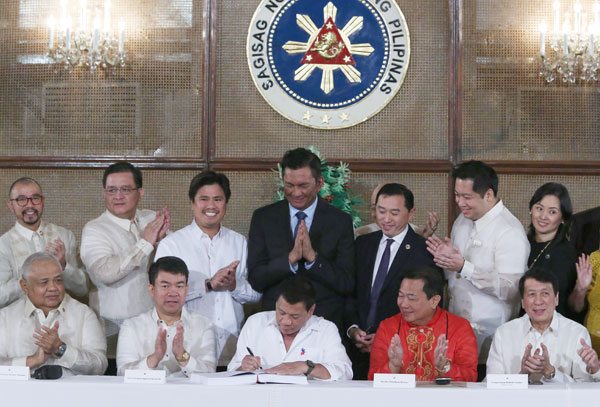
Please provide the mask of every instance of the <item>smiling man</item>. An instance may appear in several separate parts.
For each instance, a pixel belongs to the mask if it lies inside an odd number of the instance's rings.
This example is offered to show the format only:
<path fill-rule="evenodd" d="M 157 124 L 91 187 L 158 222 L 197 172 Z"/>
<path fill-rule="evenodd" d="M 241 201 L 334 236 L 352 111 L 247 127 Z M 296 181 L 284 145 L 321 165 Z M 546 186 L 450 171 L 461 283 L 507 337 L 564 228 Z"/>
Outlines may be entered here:
<path fill-rule="evenodd" d="M 375 200 L 375 219 L 380 230 L 357 238 L 355 244 L 356 284 L 355 295 L 348 299 L 348 335 L 355 345 L 355 349 L 349 352 L 353 361 L 354 379 L 366 380 L 369 366 L 369 355 L 374 335 L 381 321 L 396 314 L 398 310 L 397 295 L 400 283 L 406 271 L 418 266 L 430 266 L 435 268 L 432 255 L 427 251 L 425 239 L 417 234 L 409 224 L 416 211 L 414 204 L 414 195 L 406 186 L 396 183 L 387 183 L 379 190 Z M 442 277 L 442 269 L 437 269 Z"/>
<path fill-rule="evenodd" d="M 57 225 L 42 220 L 45 200 L 40 184 L 32 178 L 25 177 L 15 180 L 9 190 L 9 198 L 7 206 L 16 218 L 14 226 L 0 237 L 0 309 L 19 298 L 23 295 L 19 282 L 21 275 L 20 270 L 23 263 L 28 256 L 36 252 L 44 251 L 55 256 L 58 260 L 64 272 L 63 276 L 66 289 L 75 296 L 84 296 L 88 291 L 86 275 L 80 267 L 75 237 L 71 231 Z"/>
<path fill-rule="evenodd" d="M 585 327 L 563 316 L 555 311 L 559 298 L 557 277 L 551 272 L 543 268 L 535 267 L 525 273 L 519 282 L 519 290 L 521 297 L 521 304 L 526 314 L 499 327 L 495 334 L 487 362 L 487 373 L 504 374 L 528 374 L 530 382 L 549 381 L 561 382 L 584 381 L 600 381 L 600 364 L 597 354 L 590 346 L 590 336 Z"/>
<path fill-rule="evenodd" d="M 147 290 L 148 278 L 147 271 L 158 243 L 166 234 L 170 225 L 170 214 L 166 208 L 158 211 L 142 210 L 138 209 L 138 205 L 144 194 L 141 171 L 130 163 L 121 161 L 110 165 L 104 172 L 102 183 L 104 188 L 103 195 L 106 211 L 97 218 L 87 223 L 82 230 L 81 258 L 95 287 L 90 294 L 90 305 L 104 319 L 106 334 L 109 339 L 109 357 L 114 357 L 114 348 L 119 327 L 123 320 L 139 314 L 151 308 L 152 302 Z"/>
<path fill-rule="evenodd" d="M 252 315 L 243 327 L 238 341 L 236 354 L 228 366 L 228 370 L 254 371 L 262 368 L 267 373 L 290 375 L 305 375 L 310 378 L 329 380 L 348 380 L 352 378 L 351 363 L 341 342 L 338 331 L 334 324 L 321 317 L 314 316 L 315 304 L 315 292 L 311 283 L 303 277 L 292 277 L 284 282 L 276 302 L 276 310 L 263 312 Z"/>
<path fill-rule="evenodd" d="M 479 350 L 480 378 L 484 377 L 483 370 L 492 338 L 497 327 L 516 316 L 518 312 L 518 281 L 525 271 L 530 247 L 522 224 L 504 205 L 498 197 L 498 178 L 494 169 L 481 161 L 468 161 L 457 166 L 453 172 L 455 187 L 455 200 L 461 213 L 452 226 L 451 238 L 440 239 L 436 236 L 430 237 L 427 243 L 437 265 L 445 270 L 449 288 L 449 311 L 469 320 L 477 337 Z"/>
<path fill-rule="evenodd" d="M 407 271 L 398 291 L 397 304 L 400 313 L 381 322 L 373 341 L 369 374 L 369 380 L 373 380 L 374 373 L 392 373 L 415 374 L 418 381 L 430 381 L 440 377 L 446 377 L 458 381 L 475 381 L 477 377 L 477 348 L 475 335 L 467 321 L 440 308 L 439 305 L 444 286 L 444 280 L 437 269 L 427 267 L 421 267 Z"/>
<path fill-rule="evenodd" d="M 263 293 L 262 300 L 263 310 L 274 310 L 282 282 L 295 274 L 303 275 L 311 281 L 316 291 L 316 305 L 315 314 L 323 317 L 335 323 L 341 332 L 345 332 L 343 316 L 346 297 L 352 293 L 354 285 L 354 257 L 352 221 L 350 216 L 317 196 L 323 184 L 320 159 L 313 153 L 303 148 L 286 151 L 280 165 L 284 188 L 285 199 L 258 209 L 253 214 L 249 231 L 248 258 L 248 278 L 254 289 Z"/>
<path fill-rule="evenodd" d="M 247 280 L 247 244 L 244 236 L 222 225 L 231 195 L 229 179 L 223 174 L 207 170 L 195 176 L 191 181 L 188 194 L 194 218 L 190 225 L 171 234 L 161 241 L 156 252 L 156 259 L 166 256 L 177 256 L 185 262 L 190 272 L 190 288 L 186 298 L 186 305 L 188 310 L 200 313 L 206 317 L 214 324 L 216 332 L 218 362 L 219 366 L 226 366 L 235 352 L 236 343 L 244 316 L 243 304 L 259 301 L 261 295 L 253 290 Z"/>
<path fill-rule="evenodd" d="M 118 374 L 123 376 L 126 369 L 164 369 L 168 376 L 183 376 L 188 377 L 194 372 L 214 372 L 216 363 L 214 334 L 213 327 L 209 320 L 201 315 L 186 311 L 184 306 L 187 293 L 189 272 L 184 262 L 176 257 L 168 256 L 160 259 L 153 263 L 148 271 L 149 281 L 148 289 L 154 303 L 153 309 L 136 317 L 127 320 L 123 323 L 118 342 L 117 358 Z"/>
<path fill-rule="evenodd" d="M 0 311 L 0 366 L 14 365 L 25 366 L 34 369 L 46 365 L 60 365 L 66 375 L 78 374 L 97 375 L 103 374 L 107 366 L 106 351 L 106 342 L 101 325 L 96 315 L 90 308 L 70 297 L 65 291 L 62 266 L 55 257 L 47 253 L 38 252 L 29 256 L 23 263 L 20 284 L 25 296 Z"/>

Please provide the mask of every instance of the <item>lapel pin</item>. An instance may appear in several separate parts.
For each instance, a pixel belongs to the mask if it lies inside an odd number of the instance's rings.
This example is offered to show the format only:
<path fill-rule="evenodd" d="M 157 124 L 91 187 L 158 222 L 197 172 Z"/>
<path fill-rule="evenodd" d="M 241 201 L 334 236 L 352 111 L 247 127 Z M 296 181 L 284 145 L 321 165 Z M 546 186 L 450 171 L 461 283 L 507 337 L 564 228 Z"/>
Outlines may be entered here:
<path fill-rule="evenodd" d="M 410 244 L 406 244 L 405 247 L 406 250 L 410 250 L 411 249 L 411 245 Z"/>

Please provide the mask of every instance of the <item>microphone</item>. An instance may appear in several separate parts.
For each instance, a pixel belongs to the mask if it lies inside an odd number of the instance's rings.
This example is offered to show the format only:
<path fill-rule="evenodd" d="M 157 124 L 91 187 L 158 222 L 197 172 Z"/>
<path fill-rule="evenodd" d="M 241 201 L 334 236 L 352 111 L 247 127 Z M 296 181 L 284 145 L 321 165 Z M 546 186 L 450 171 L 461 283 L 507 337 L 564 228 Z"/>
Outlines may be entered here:
<path fill-rule="evenodd" d="M 32 377 L 35 379 L 44 380 L 53 380 L 61 378 L 63 372 L 61 366 L 57 365 L 44 365 L 35 370 Z"/>

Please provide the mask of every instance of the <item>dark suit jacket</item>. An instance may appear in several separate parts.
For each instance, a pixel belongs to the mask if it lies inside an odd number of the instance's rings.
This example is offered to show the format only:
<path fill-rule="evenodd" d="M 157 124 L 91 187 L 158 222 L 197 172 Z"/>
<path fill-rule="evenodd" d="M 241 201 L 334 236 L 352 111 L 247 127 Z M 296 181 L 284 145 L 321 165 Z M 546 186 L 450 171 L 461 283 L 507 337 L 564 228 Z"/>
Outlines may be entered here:
<path fill-rule="evenodd" d="M 310 280 L 316 290 L 316 307 L 315 314 L 326 318 L 342 328 L 345 304 L 345 298 L 353 292 L 354 284 L 354 247 L 352 221 L 349 215 L 328 204 L 325 200 L 319 198 L 309 233 L 312 245 L 317 254 L 315 262 L 309 270 L 305 270 L 300 263 L 298 272 Z M 262 300 L 263 310 L 273 310 L 278 297 L 281 283 L 293 275 L 288 262 L 288 255 L 294 244 L 290 222 L 289 206 L 286 199 L 255 210 L 253 214 L 249 231 L 248 248 L 248 280 L 254 289 L 263 293 Z"/>
<path fill-rule="evenodd" d="M 356 262 L 356 278 L 355 293 L 348 303 L 347 327 L 356 323 L 361 329 L 366 330 L 370 328 L 370 332 L 374 333 L 381 321 L 398 313 L 397 298 L 400 284 L 405 272 L 412 268 L 420 266 L 430 266 L 442 273 L 442 270 L 436 267 L 431 254 L 426 249 L 425 239 L 414 232 L 412 228 L 408 225 L 408 231 L 392 262 L 377 303 L 375 325 L 371 327 L 366 326 L 369 309 L 369 305 L 374 269 L 378 248 L 383 235 L 381 231 L 374 232 L 358 237 L 355 242 Z"/>
<path fill-rule="evenodd" d="M 596 207 L 574 214 L 572 220 L 572 224 L 570 234 L 570 239 L 578 255 L 582 253 L 590 254 L 590 253 L 599 249 L 600 239 L 600 207 Z"/>

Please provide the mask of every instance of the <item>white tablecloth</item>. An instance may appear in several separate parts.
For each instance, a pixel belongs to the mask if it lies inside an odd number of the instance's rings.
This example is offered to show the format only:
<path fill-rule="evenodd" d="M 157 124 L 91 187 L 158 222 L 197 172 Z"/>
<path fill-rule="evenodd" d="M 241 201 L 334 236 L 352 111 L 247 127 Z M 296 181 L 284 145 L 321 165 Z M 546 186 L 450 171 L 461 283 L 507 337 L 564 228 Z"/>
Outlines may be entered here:
<path fill-rule="evenodd" d="M 392 389 L 372 388 L 372 382 L 319 382 L 311 381 L 309 385 L 270 385 L 210 386 L 190 383 L 187 379 L 168 380 L 165 385 L 145 384 L 123 384 L 123 377 L 89 377 L 79 376 L 63 378 L 59 380 L 0 381 L 0 398 L 2 406 L 22 407 L 26 406 L 79 407 L 114 407 L 126 405 L 133 407 L 209 407 L 228 406 L 251 407 L 314 407 L 318 406 L 339 407 L 391 407 L 395 406 L 482 407 L 552 406 L 563 407 L 569 406 L 588 407 L 600 405 L 600 383 L 570 384 L 546 384 L 539 386 L 531 386 L 525 390 L 488 390 L 482 383 L 468 383 L 464 387 L 427 385 L 411 389 Z"/>

